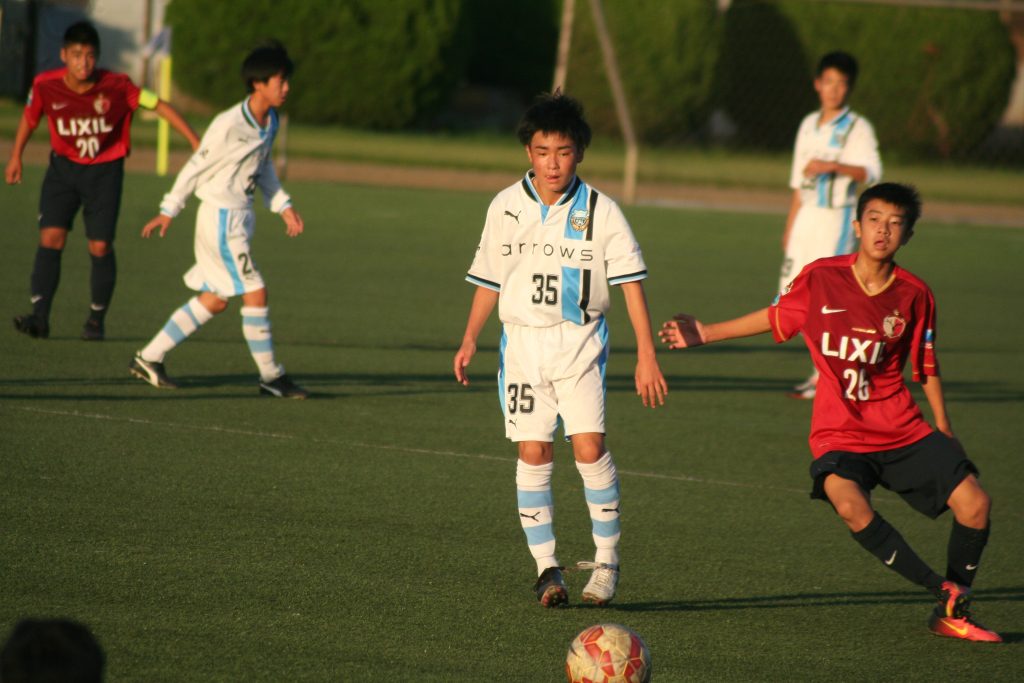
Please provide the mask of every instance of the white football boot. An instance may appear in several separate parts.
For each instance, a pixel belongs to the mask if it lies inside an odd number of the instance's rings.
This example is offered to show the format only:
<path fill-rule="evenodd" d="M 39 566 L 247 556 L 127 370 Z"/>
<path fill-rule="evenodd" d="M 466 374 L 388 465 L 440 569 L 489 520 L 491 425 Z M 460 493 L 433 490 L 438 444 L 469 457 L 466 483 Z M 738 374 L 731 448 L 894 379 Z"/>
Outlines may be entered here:
<path fill-rule="evenodd" d="M 618 566 L 604 563 L 586 562 L 577 562 L 578 569 L 593 569 L 590 579 L 584 588 L 582 595 L 583 601 L 599 605 L 604 605 L 609 603 L 615 595 L 619 574 Z"/>

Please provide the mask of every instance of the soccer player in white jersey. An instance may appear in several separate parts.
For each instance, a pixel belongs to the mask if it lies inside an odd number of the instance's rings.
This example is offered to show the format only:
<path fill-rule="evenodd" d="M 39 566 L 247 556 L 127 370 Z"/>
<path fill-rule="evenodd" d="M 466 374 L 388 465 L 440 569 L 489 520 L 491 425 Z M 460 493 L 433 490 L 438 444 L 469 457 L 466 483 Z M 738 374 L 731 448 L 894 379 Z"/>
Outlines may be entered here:
<path fill-rule="evenodd" d="M 591 517 L 596 559 L 579 565 L 593 570 L 582 596 L 585 601 L 606 605 L 615 594 L 619 573 L 619 488 L 615 465 L 605 445 L 605 366 L 609 351 L 606 315 L 610 302 L 609 285 L 621 286 L 639 350 L 634 385 L 645 406 L 663 405 L 667 386 L 656 359 L 642 280 L 648 275 L 640 249 L 618 205 L 575 175 L 592 134 L 577 100 L 557 93 L 540 97 L 524 116 L 517 131 L 532 166 L 523 179 L 499 193 L 490 204 L 478 249 L 466 279 L 476 287 L 461 347 L 454 357 L 454 375 L 459 382 L 468 386 L 467 367 L 476 353 L 478 335 L 496 305 L 503 325 L 498 380 L 506 437 L 518 445 L 516 484 L 520 520 L 539 575 L 533 590 L 544 608 L 567 604 L 568 593 L 555 552 L 552 497 L 553 443 L 559 420 L 572 447 Z"/>
<path fill-rule="evenodd" d="M 280 183 L 270 155 L 278 124 L 276 109 L 286 101 L 293 65 L 284 47 L 275 43 L 251 51 L 241 69 L 249 94 L 244 101 L 217 115 L 204 135 L 199 148 L 179 174 L 170 192 L 161 200 L 160 213 L 143 227 L 142 235 L 147 238 L 158 229 L 162 237 L 193 191 L 202 201 L 197 213 L 194 249 L 196 262 L 183 277 L 186 284 L 199 293 L 177 309 L 156 336 L 131 359 L 130 373 L 158 388 L 176 388 L 177 384 L 165 375 L 164 356 L 210 319 L 227 308 L 229 298 L 241 296 L 242 331 L 260 374 L 259 389 L 261 394 L 287 398 L 307 398 L 308 392 L 294 383 L 275 360 L 268 316 L 268 295 L 264 281 L 251 256 L 250 243 L 254 230 L 253 194 L 258 186 L 268 207 L 283 218 L 288 236 L 295 237 L 303 232 L 303 222 Z"/>
<path fill-rule="evenodd" d="M 876 136 L 870 122 L 849 108 L 847 101 L 857 78 L 858 64 L 852 56 L 843 52 L 832 52 L 823 56 L 818 64 L 814 86 L 820 101 L 820 109 L 807 115 L 800 125 L 796 139 L 790 181 L 793 192 L 782 242 L 785 257 L 780 272 L 779 292 L 807 265 L 816 259 L 851 253 L 856 248 L 852 222 L 858 194 L 861 189 L 880 181 L 882 169 Z M 792 397 L 813 399 L 819 374 L 815 371 L 806 381 L 794 387 Z"/>

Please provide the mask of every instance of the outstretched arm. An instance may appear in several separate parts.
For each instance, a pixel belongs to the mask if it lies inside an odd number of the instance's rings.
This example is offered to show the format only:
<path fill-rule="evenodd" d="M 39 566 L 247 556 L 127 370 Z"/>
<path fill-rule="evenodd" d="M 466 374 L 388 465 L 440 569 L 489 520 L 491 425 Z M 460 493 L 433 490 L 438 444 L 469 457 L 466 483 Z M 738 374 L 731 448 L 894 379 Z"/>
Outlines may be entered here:
<path fill-rule="evenodd" d="M 462 343 L 454 358 L 453 367 L 456 380 L 465 386 L 469 385 L 468 376 L 466 370 L 477 350 L 476 342 L 479 335 L 495 306 L 499 296 L 498 292 L 487 288 L 478 286 L 474 295 Z"/>
<path fill-rule="evenodd" d="M 643 287 L 641 281 L 622 283 L 621 288 L 624 296 L 628 314 L 635 334 L 638 355 L 635 373 L 635 385 L 637 394 L 641 397 L 644 406 L 654 408 L 658 405 L 664 405 L 664 398 L 668 391 L 667 385 L 655 356 L 655 347 L 651 330 L 651 323 Z"/>
<path fill-rule="evenodd" d="M 22 178 L 22 156 L 28 141 L 36 126 L 32 125 L 29 121 L 27 116 L 23 113 L 18 127 L 8 163 L 5 170 L 5 179 L 8 184 L 16 184 L 21 182 Z"/>
<path fill-rule="evenodd" d="M 812 159 L 807 165 L 804 170 L 804 174 L 809 177 L 827 174 L 832 174 L 849 176 L 858 183 L 863 183 L 867 180 L 869 175 L 867 167 L 859 165 L 845 164 L 835 161 L 829 161 L 818 159 Z"/>
<path fill-rule="evenodd" d="M 693 316 L 686 314 L 678 314 L 670 321 L 664 323 L 659 334 L 660 339 L 672 349 L 693 347 L 714 342 L 756 335 L 769 332 L 771 328 L 767 307 L 744 316 L 720 323 L 703 324 Z"/>
<path fill-rule="evenodd" d="M 923 376 L 922 388 L 932 412 L 935 425 L 937 430 L 952 438 L 956 438 L 952 430 L 951 423 L 946 410 L 943 391 L 940 377 L 936 375 L 930 376 Z"/>
<path fill-rule="evenodd" d="M 201 140 L 195 132 L 184 118 L 171 104 L 159 99 L 154 109 L 158 115 L 168 121 L 171 126 L 187 139 L 193 151 L 197 150 Z"/>

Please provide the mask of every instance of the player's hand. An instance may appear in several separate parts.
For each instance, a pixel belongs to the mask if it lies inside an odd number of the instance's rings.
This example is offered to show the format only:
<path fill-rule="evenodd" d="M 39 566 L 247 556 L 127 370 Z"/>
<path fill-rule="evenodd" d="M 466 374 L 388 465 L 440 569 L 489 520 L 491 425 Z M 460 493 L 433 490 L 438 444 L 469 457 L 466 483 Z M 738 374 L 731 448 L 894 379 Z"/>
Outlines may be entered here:
<path fill-rule="evenodd" d="M 664 405 L 664 398 L 668 391 L 668 387 L 658 364 L 653 356 L 645 356 L 638 359 L 635 374 L 635 385 L 637 393 L 641 398 L 642 402 L 645 407 L 655 408 L 659 405 Z"/>
<path fill-rule="evenodd" d="M 171 217 L 164 214 L 159 214 L 148 222 L 143 228 L 141 234 L 143 238 L 148 238 L 159 227 L 159 237 L 164 237 L 172 221 Z"/>
<path fill-rule="evenodd" d="M 7 184 L 19 184 L 22 179 L 22 162 L 20 158 L 13 155 L 8 162 L 5 171 L 5 179 Z"/>
<path fill-rule="evenodd" d="M 469 341 L 464 341 L 454 358 L 453 365 L 454 374 L 457 381 L 465 386 L 469 385 L 468 375 L 466 372 L 466 368 L 470 363 L 477 350 L 475 342 Z"/>
<path fill-rule="evenodd" d="M 286 234 L 290 237 L 295 237 L 301 234 L 304 228 L 304 223 L 301 217 L 293 207 L 288 207 L 280 214 L 286 225 Z"/>
<path fill-rule="evenodd" d="M 668 345 L 668 349 L 674 349 L 695 347 L 707 343 L 707 337 L 704 325 L 693 316 L 685 314 L 677 314 L 672 321 L 665 322 L 658 334 L 662 342 Z"/>
<path fill-rule="evenodd" d="M 818 159 L 813 159 L 804 167 L 804 176 L 809 177 L 814 177 L 820 175 L 835 173 L 838 165 L 837 162 Z"/>

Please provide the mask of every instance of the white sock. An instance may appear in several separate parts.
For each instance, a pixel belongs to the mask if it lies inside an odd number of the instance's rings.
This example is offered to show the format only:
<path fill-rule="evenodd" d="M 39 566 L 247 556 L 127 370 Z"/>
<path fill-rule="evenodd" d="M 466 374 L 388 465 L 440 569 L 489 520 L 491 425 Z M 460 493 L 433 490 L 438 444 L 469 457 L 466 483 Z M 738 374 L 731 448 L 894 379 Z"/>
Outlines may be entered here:
<path fill-rule="evenodd" d="M 518 460 L 516 479 L 518 508 L 521 524 L 526 536 L 530 551 L 536 561 L 538 577 L 548 567 L 559 566 L 555 553 L 556 540 L 553 531 L 553 502 L 551 484 L 553 463 L 534 466 Z"/>
<path fill-rule="evenodd" d="M 619 559 L 617 548 L 620 536 L 620 496 L 616 469 L 609 451 L 594 463 L 575 463 L 584 483 L 585 495 L 592 522 L 592 535 L 596 547 L 595 562 L 618 565 Z"/>
<path fill-rule="evenodd" d="M 275 362 L 268 312 L 268 307 L 242 307 L 240 311 L 242 318 L 242 329 L 252 357 L 258 367 L 262 381 L 271 381 L 284 374 L 284 368 Z"/>
<path fill-rule="evenodd" d="M 198 297 L 193 297 L 180 308 L 175 311 L 161 330 L 140 352 L 141 359 L 151 362 L 162 362 L 167 354 L 186 339 L 214 316 L 207 308 L 200 303 Z"/>

